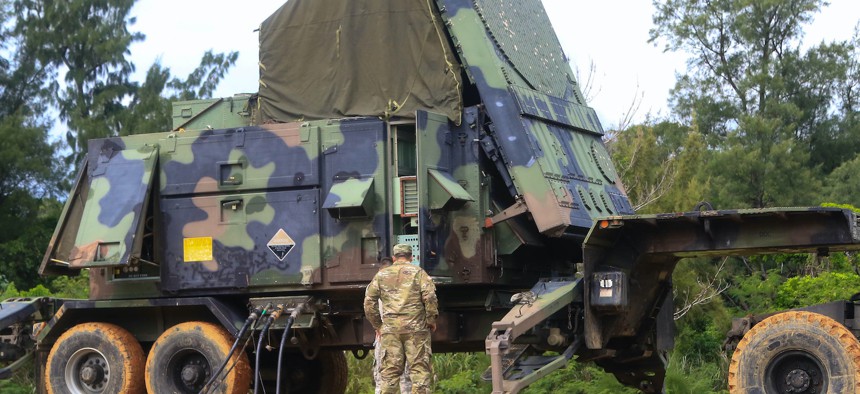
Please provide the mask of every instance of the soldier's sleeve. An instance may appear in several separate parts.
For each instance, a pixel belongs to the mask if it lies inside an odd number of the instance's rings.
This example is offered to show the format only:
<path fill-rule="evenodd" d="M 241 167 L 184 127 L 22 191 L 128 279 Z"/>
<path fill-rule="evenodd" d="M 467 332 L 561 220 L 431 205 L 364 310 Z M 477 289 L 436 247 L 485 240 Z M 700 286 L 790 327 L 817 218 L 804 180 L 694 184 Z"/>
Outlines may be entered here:
<path fill-rule="evenodd" d="M 430 277 L 423 269 L 420 274 L 421 278 L 421 294 L 425 309 L 427 323 L 434 324 L 439 314 L 438 309 L 438 303 L 435 285 Z"/>
<path fill-rule="evenodd" d="M 371 323 L 375 330 L 379 330 L 382 326 L 382 322 L 379 305 L 380 291 L 376 275 L 371 282 L 367 285 L 364 301 L 364 309 L 366 317 L 370 323 Z"/>

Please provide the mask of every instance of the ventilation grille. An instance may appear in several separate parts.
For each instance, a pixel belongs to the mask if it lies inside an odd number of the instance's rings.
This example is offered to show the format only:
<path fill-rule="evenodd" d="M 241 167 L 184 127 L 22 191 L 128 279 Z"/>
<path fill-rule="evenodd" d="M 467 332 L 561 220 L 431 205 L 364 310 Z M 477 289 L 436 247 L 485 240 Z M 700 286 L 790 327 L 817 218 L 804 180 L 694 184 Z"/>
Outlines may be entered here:
<path fill-rule="evenodd" d="M 401 217 L 413 217 L 418 215 L 419 208 L 418 197 L 418 191 L 417 178 L 412 176 L 408 177 L 400 177 L 401 189 L 400 187 L 401 195 L 401 202 L 402 206 L 401 213 Z"/>

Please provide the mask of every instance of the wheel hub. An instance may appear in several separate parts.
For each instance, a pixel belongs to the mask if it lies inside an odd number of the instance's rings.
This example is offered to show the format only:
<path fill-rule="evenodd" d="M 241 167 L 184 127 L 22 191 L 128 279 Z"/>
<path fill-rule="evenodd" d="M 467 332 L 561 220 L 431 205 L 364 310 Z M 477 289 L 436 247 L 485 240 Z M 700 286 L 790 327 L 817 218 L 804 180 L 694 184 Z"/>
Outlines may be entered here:
<path fill-rule="evenodd" d="M 99 350 L 92 348 L 82 348 L 74 352 L 67 363 L 64 373 L 68 388 L 71 393 L 80 394 L 101 393 L 105 392 L 106 386 L 110 379 L 110 368 L 104 355 Z"/>
<path fill-rule="evenodd" d="M 87 385 L 92 385 L 97 382 L 104 378 L 104 370 L 101 366 L 96 364 L 97 365 L 86 365 L 81 369 L 80 376 L 82 382 Z"/>
<path fill-rule="evenodd" d="M 192 386 L 196 384 L 200 381 L 201 376 L 204 372 L 204 368 L 199 365 L 187 365 L 182 369 L 181 377 L 186 386 Z"/>
<path fill-rule="evenodd" d="M 794 369 L 786 375 L 785 382 L 788 387 L 789 392 L 794 393 L 801 393 L 808 389 L 811 383 L 811 379 L 809 375 L 805 370 L 799 369 Z"/>
<path fill-rule="evenodd" d="M 186 349 L 179 352 L 168 361 L 168 368 L 171 372 L 174 390 L 183 393 L 199 393 L 211 375 L 210 365 L 207 359 L 197 351 L 192 349 Z"/>
<path fill-rule="evenodd" d="M 823 373 L 824 368 L 819 360 L 809 352 L 796 350 L 783 353 L 773 359 L 768 365 L 765 375 L 767 377 L 766 392 L 794 394 L 818 394 L 826 392 L 828 384 L 826 377 Z"/>

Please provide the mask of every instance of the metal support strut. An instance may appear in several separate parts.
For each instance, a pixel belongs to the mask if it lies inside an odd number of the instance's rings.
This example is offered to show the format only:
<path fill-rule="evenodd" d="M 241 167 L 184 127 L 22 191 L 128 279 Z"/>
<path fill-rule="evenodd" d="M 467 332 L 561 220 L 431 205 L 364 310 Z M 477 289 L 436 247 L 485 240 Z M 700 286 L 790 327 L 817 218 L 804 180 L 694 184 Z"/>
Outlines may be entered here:
<path fill-rule="evenodd" d="M 582 335 L 570 332 L 571 336 L 561 340 L 556 337 L 546 343 L 541 344 L 540 348 L 555 347 L 559 344 L 569 345 L 557 356 L 543 356 L 534 343 L 517 343 L 517 339 L 533 332 L 538 325 L 544 323 L 558 312 L 576 302 L 582 302 L 582 286 L 581 279 L 541 281 L 528 292 L 516 294 L 512 299 L 515 303 L 514 308 L 499 321 L 493 323 L 492 328 L 485 342 L 486 352 L 490 356 L 491 364 L 488 371 L 492 382 L 493 394 L 517 393 L 533 382 L 566 365 L 582 342 Z M 567 322 L 570 318 L 565 315 L 563 321 Z"/>

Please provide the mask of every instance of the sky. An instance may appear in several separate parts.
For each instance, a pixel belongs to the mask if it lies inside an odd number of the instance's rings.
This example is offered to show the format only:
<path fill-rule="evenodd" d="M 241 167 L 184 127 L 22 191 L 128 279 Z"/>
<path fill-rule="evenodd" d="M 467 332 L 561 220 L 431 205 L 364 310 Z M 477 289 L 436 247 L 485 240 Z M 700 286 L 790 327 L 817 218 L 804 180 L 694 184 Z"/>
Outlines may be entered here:
<path fill-rule="evenodd" d="M 667 115 L 669 91 L 674 85 L 677 73 L 683 73 L 686 67 L 687 54 L 664 52 L 662 46 L 648 43 L 648 31 L 652 26 L 653 7 L 651 0 L 542 0 L 563 48 L 582 85 L 590 74 L 592 81 L 590 106 L 596 110 L 605 128 L 610 129 L 619 124 L 635 99 L 642 101 L 633 117 L 633 122 L 642 122 L 647 116 L 658 117 Z M 258 38 L 255 30 L 263 20 L 283 4 L 285 0 L 252 0 L 245 2 L 218 0 L 140 0 L 131 12 L 137 21 L 130 30 L 146 34 L 146 40 L 131 46 L 132 60 L 137 67 L 136 79 L 142 80 L 146 71 L 153 62 L 160 59 L 162 65 L 170 67 L 173 74 L 184 77 L 194 69 L 205 51 L 211 49 L 217 52 L 240 51 L 239 59 L 216 91 L 215 97 L 224 97 L 243 92 L 256 92 L 258 76 Z M 806 30 L 804 41 L 807 45 L 823 41 L 849 39 L 860 18 L 860 0 L 830 0 L 830 5 L 824 8 Z"/>

